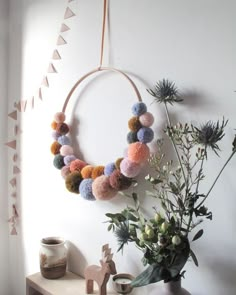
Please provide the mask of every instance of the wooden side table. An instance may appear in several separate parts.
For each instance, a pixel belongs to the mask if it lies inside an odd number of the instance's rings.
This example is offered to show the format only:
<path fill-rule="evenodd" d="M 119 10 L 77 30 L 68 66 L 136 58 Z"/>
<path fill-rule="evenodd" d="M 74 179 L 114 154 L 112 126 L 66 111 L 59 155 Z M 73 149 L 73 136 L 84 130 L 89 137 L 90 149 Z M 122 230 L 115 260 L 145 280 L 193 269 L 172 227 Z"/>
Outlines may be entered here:
<path fill-rule="evenodd" d="M 61 278 L 53 280 L 45 279 L 47 278 L 42 277 L 41 273 L 37 273 L 30 275 L 26 277 L 26 295 L 87 295 L 85 291 L 85 279 L 71 272 L 66 272 L 65 276 Z M 117 294 L 115 291 L 108 291 L 106 295 L 112 295 Z M 95 289 L 93 294 L 98 294 L 98 289 L 96 289 L 96 282 L 94 282 Z"/>

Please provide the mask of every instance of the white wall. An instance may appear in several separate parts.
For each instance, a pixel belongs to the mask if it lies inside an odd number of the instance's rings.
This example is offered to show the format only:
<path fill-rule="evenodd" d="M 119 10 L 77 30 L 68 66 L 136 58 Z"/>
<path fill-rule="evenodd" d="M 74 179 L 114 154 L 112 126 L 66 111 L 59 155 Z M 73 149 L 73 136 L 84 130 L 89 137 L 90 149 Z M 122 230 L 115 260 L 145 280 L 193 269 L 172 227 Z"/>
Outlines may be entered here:
<path fill-rule="evenodd" d="M 110 0 L 110 45 L 106 47 L 105 63 L 130 73 L 142 94 L 143 98 L 156 117 L 155 129 L 159 137 L 165 114 L 159 105 L 151 104 L 152 100 L 145 89 L 161 78 L 171 78 L 186 95 L 185 103 L 171 110 L 176 120 L 197 122 L 220 118 L 224 115 L 230 119 L 221 160 L 212 155 L 207 167 L 209 177 L 205 186 L 210 184 L 230 151 L 236 120 L 235 114 L 236 64 L 235 50 L 236 44 L 236 1 L 190 1 L 186 0 L 172 1 Z M 20 211 L 22 220 L 18 244 L 11 241 L 12 249 L 18 245 L 18 251 L 13 253 L 10 267 L 15 270 L 11 273 L 11 280 L 17 283 L 12 287 L 11 294 L 24 295 L 24 276 L 39 270 L 38 255 L 39 241 L 42 237 L 50 235 L 61 235 L 70 241 L 70 257 L 69 266 L 72 271 L 82 274 L 85 265 L 98 262 L 101 245 L 107 242 L 116 250 L 116 241 L 112 234 L 106 232 L 105 213 L 120 210 L 129 202 L 122 196 L 110 202 L 86 202 L 66 191 L 59 172 L 54 169 L 50 153 L 51 135 L 50 124 L 55 113 L 61 110 L 66 96 L 73 85 L 83 74 L 98 66 L 99 56 L 102 7 L 102 0 L 71 1 L 71 7 L 78 16 L 65 21 L 72 29 L 63 35 L 69 44 L 59 47 L 63 59 L 54 63 L 59 74 L 49 74 L 50 89 L 43 91 L 43 101 L 36 101 L 35 109 L 24 114 L 22 118 L 21 165 L 22 173 Z M 131 113 L 130 109 L 136 98 L 133 91 L 124 79 L 115 74 L 105 74 L 83 85 L 72 99 L 67 115 L 70 121 L 72 111 L 80 121 L 77 134 L 80 148 L 86 160 L 93 164 L 105 163 L 122 154 L 125 148 L 126 125 Z M 186 266 L 187 271 L 184 286 L 194 295 L 221 294 L 234 295 L 236 288 L 234 277 L 236 271 L 235 240 L 232 236 L 236 229 L 235 213 L 236 205 L 235 198 L 236 190 L 234 177 L 235 159 L 233 160 L 206 205 L 213 211 L 213 222 L 206 221 L 204 225 L 205 235 L 195 246 L 195 251 L 199 259 L 200 268 L 196 268 L 191 261 Z M 30 98 L 36 91 L 47 68 L 57 37 L 67 1 L 11 0 L 11 23 L 13 27 L 22 22 L 22 34 L 11 31 L 10 74 L 9 99 Z M 140 254 L 134 247 L 128 246 L 123 255 L 115 254 L 118 271 L 137 274 L 143 269 L 139 260 Z M 138 294 L 148 294 L 148 288 L 138 290 Z M 151 208 L 149 200 L 143 200 L 145 207 Z"/>
<path fill-rule="evenodd" d="M 6 118 L 7 108 L 7 71 L 8 63 L 7 65 L 8 56 L 7 58 L 8 42 L 8 0 L 0 1 L 0 65 L 0 130 L 0 173 L 0 235 L 1 239 L 0 248 L 0 274 L 1 272 L 0 281 L 0 294 L 9 294 L 8 290 L 9 286 L 8 287 L 9 279 L 8 281 L 9 268 L 8 255 L 9 255 L 8 222 L 7 224 L 8 216 L 8 199 L 7 172 L 7 149 L 4 145 L 7 139 L 7 122 Z"/>

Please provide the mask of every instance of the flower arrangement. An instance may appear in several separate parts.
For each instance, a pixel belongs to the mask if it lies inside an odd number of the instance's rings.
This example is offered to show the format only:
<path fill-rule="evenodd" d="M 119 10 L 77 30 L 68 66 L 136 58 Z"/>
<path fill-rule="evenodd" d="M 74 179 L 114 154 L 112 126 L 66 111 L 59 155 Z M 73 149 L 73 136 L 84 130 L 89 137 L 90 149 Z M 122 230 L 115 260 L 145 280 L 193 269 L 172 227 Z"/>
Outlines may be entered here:
<path fill-rule="evenodd" d="M 132 184 L 135 178 L 140 172 L 144 163 L 146 162 L 150 155 L 148 144 L 153 140 L 154 134 L 153 130 L 150 128 L 154 120 L 152 114 L 148 112 L 145 104 L 141 100 L 132 106 L 132 116 L 128 122 L 129 131 L 127 135 L 128 147 L 127 152 L 127 156 L 123 158 L 119 158 L 115 161 L 105 165 L 93 166 L 76 157 L 74 148 L 72 146 L 68 134 L 70 130 L 69 126 L 65 123 L 66 117 L 64 112 L 58 112 L 54 115 L 54 119 L 51 125 L 53 132 L 53 142 L 50 149 L 54 157 L 53 164 L 57 169 L 61 170 L 61 174 L 65 181 L 66 188 L 73 193 L 79 194 L 84 199 L 89 201 L 100 200 L 109 200 L 116 196 L 118 192 L 129 188 Z"/>
<path fill-rule="evenodd" d="M 150 156 L 149 162 L 153 172 L 145 177 L 152 189 L 151 195 L 159 200 L 158 206 L 154 207 L 151 218 L 143 215 L 138 196 L 134 191 L 130 197 L 134 200 L 134 206 L 126 208 L 119 213 L 107 213 L 108 230 L 112 230 L 117 238 L 119 245 L 118 251 L 123 249 L 125 244 L 134 243 L 143 254 L 142 262 L 147 268 L 132 281 L 132 287 L 138 287 L 164 280 L 163 282 L 178 281 L 184 274 L 183 268 L 190 256 L 198 267 L 198 261 L 191 247 L 189 233 L 194 234 L 191 242 L 200 238 L 203 234 L 203 229 L 197 230 L 198 225 L 202 222 L 203 218 L 212 219 L 212 214 L 204 204 L 223 171 L 236 152 L 236 134 L 233 140 L 231 153 L 207 192 L 200 191 L 200 186 L 205 177 L 204 166 L 211 150 L 218 156 L 220 151 L 219 143 L 225 135 L 224 131 L 228 121 L 224 119 L 215 123 L 210 121 L 198 127 L 191 124 L 180 124 L 172 125 L 168 108 L 169 106 L 182 101 L 178 90 L 174 83 L 167 80 L 163 80 L 158 82 L 154 88 L 147 91 L 155 98 L 155 101 L 164 105 L 167 118 L 167 126 L 164 131 L 175 152 L 177 165 L 175 165 L 173 160 L 167 160 L 163 151 L 164 140 L 157 140 L 157 153 Z"/>

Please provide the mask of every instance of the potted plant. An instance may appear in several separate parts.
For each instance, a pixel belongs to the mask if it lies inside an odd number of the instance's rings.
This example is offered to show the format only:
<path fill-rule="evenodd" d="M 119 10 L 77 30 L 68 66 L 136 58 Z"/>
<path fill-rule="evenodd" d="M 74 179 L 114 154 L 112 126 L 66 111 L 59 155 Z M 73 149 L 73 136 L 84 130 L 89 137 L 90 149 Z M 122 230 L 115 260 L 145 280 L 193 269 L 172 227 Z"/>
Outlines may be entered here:
<path fill-rule="evenodd" d="M 157 153 L 150 156 L 149 163 L 153 172 L 145 177 L 152 189 L 151 195 L 159 200 L 153 209 L 151 218 L 143 215 L 138 196 L 135 192 L 130 196 L 134 202 L 134 206 L 126 208 L 118 213 L 107 213 L 109 226 L 107 230 L 112 230 L 117 238 L 119 245 L 118 251 L 123 249 L 125 244 L 134 243 L 143 253 L 142 263 L 148 267 L 132 281 L 132 287 L 138 287 L 164 280 L 168 289 L 165 294 L 189 294 L 180 287 L 180 279 L 184 274 L 183 267 L 190 256 L 197 266 L 199 265 L 196 256 L 191 248 L 191 242 L 201 238 L 204 229 L 197 229 L 205 217 L 212 220 L 212 214 L 204 204 L 223 171 L 236 152 L 236 135 L 233 140 L 231 153 L 207 192 L 201 191 L 201 183 L 205 179 L 204 166 L 212 150 L 218 157 L 220 152 L 219 143 L 224 136 L 228 120 L 213 122 L 209 121 L 203 125 L 197 126 L 189 123 L 172 125 L 169 113 L 168 106 L 182 101 L 177 88 L 174 83 L 164 79 L 158 82 L 153 89 L 147 91 L 154 97 L 156 102 L 163 104 L 167 118 L 167 125 L 164 131 L 175 153 L 176 161 L 172 159 L 167 159 L 163 151 L 163 140 L 157 140 Z M 189 233 L 193 233 L 193 237 L 190 242 Z"/>

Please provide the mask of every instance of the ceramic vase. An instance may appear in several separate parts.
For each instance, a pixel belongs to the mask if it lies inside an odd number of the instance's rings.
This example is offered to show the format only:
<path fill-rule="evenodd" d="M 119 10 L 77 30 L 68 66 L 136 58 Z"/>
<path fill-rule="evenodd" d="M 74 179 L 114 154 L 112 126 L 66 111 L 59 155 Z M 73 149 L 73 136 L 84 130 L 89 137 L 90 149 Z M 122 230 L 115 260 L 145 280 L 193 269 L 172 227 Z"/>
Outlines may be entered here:
<path fill-rule="evenodd" d="M 165 283 L 161 286 L 158 286 L 152 290 L 151 295 L 187 295 L 191 295 L 186 289 L 182 288 L 181 284 L 181 280 L 177 280 L 179 281 L 172 281 Z"/>
<path fill-rule="evenodd" d="M 66 271 L 67 263 L 67 250 L 64 239 L 59 237 L 46 237 L 48 238 L 43 238 L 41 241 L 40 256 L 40 269 L 42 276 L 48 279 L 56 279 L 64 276 Z"/>

